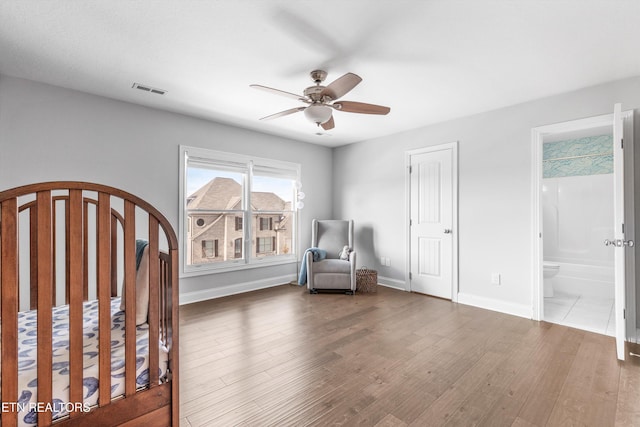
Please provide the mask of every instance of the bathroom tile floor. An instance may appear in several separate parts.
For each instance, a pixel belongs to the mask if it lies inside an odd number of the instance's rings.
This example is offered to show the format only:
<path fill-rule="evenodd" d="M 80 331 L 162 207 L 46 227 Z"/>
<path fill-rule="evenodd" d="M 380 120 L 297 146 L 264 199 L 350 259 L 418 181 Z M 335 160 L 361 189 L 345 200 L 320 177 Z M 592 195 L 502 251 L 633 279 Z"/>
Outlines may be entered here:
<path fill-rule="evenodd" d="M 571 295 L 559 292 L 555 292 L 554 297 L 544 297 L 544 320 L 550 322 L 606 335 L 615 337 L 614 298 L 606 298 L 577 295 Z"/>

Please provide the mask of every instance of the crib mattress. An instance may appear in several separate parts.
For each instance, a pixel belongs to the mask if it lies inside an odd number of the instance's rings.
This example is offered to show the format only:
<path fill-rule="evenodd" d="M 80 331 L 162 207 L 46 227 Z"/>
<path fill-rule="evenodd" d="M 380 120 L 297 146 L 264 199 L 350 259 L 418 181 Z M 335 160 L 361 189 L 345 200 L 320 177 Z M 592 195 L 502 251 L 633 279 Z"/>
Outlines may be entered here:
<path fill-rule="evenodd" d="M 37 425 L 37 414 L 34 410 L 28 411 L 31 402 L 37 403 L 37 310 L 18 313 L 18 336 L 19 342 L 18 369 L 19 403 L 24 403 L 25 410 L 19 413 L 19 426 Z M 69 316 L 68 305 L 53 308 L 52 312 L 53 324 L 53 334 L 52 345 L 53 349 L 52 372 L 53 419 L 64 417 L 67 413 L 63 402 L 68 402 L 69 354 Z M 99 369 L 98 354 L 98 300 L 84 302 L 83 327 L 84 342 L 83 375 L 84 405 L 94 406 L 98 400 Z M 115 398 L 124 394 L 125 384 L 125 314 L 120 309 L 120 298 L 111 298 L 111 397 Z M 137 326 L 136 339 L 136 384 L 140 389 L 149 385 L 149 349 L 148 324 Z M 159 374 L 161 379 L 166 375 L 168 350 L 157 341 L 160 346 Z"/>

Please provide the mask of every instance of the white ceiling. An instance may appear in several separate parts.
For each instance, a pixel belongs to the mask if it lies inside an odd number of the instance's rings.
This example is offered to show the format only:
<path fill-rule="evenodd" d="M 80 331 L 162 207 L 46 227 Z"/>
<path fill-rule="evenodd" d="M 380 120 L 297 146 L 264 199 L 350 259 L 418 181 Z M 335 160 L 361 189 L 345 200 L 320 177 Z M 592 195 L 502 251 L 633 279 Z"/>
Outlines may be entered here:
<path fill-rule="evenodd" d="M 323 145 L 336 146 L 409 130 L 429 124 L 640 74 L 640 55 L 636 44 L 640 38 L 640 0 L 434 0 L 430 1 L 370 0 L 173 0 L 0 0 L 0 74 L 20 77 Z M 261 123 L 258 118 L 304 104 L 250 88 L 252 82 L 299 94 L 312 83 L 307 73 L 319 67 L 330 72 L 325 84 L 349 71 L 360 75 L 364 81 L 342 99 L 391 106 L 389 116 L 373 116 L 335 111 L 336 128 L 317 136 L 319 130 L 300 113 Z M 134 81 L 168 91 L 163 97 L 131 88 Z"/>

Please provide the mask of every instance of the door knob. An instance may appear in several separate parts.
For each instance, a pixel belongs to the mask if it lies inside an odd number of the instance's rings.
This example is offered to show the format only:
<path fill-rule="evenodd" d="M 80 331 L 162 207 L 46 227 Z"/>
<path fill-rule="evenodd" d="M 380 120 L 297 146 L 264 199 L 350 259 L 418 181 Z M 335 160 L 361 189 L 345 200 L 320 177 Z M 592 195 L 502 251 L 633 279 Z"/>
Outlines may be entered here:
<path fill-rule="evenodd" d="M 444 229 L 444 233 L 447 234 L 451 234 L 452 230 L 450 229 Z"/>
<path fill-rule="evenodd" d="M 632 240 L 625 240 L 627 241 L 622 241 L 623 245 L 630 247 L 633 247 L 634 245 L 634 241 Z"/>
<path fill-rule="evenodd" d="M 616 244 L 614 240 L 605 239 L 604 241 L 604 245 L 607 246 L 616 246 Z"/>

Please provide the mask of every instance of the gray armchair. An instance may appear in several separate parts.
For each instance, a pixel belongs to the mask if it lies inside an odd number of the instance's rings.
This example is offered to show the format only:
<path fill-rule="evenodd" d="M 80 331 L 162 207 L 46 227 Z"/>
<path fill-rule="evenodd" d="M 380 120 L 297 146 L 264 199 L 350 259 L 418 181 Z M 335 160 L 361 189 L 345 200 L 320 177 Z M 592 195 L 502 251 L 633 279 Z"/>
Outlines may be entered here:
<path fill-rule="evenodd" d="M 354 225 L 353 220 L 314 220 L 312 222 L 312 246 L 326 251 L 326 258 L 322 260 L 313 262 L 313 253 L 307 253 L 306 263 L 307 273 L 307 286 L 310 293 L 317 293 L 317 290 L 342 290 L 349 294 L 353 294 L 356 289 L 356 254 L 354 250 Z M 351 249 L 348 260 L 340 260 L 340 254 L 345 245 Z"/>

